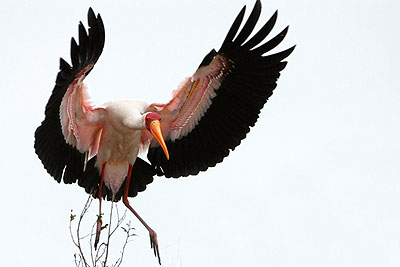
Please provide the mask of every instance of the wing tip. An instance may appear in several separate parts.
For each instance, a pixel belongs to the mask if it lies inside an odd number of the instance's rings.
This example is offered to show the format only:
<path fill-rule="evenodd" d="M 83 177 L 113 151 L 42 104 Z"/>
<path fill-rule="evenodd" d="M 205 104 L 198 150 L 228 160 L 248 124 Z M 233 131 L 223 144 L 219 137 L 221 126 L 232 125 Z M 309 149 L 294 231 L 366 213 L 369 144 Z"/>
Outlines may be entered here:
<path fill-rule="evenodd" d="M 62 65 L 62 69 L 60 63 L 60 71 L 70 71 L 70 74 L 74 75 L 78 74 L 81 68 L 92 63 L 96 63 L 102 52 L 104 47 L 105 35 L 104 24 L 100 14 L 96 16 L 91 6 L 88 11 L 88 28 L 85 27 L 82 21 L 79 21 L 78 27 L 79 39 L 79 45 L 74 37 L 71 38 L 70 48 L 71 66 L 63 59 Z M 71 68 L 66 68 L 67 64 Z"/>
<path fill-rule="evenodd" d="M 254 5 L 253 10 L 258 9 L 256 10 L 260 10 L 257 12 L 261 12 L 262 6 L 261 1 L 259 0 L 257 0 L 255 4 Z"/>
<path fill-rule="evenodd" d="M 278 16 L 278 9 L 276 9 L 272 15 L 259 31 L 254 34 L 249 40 L 245 41 L 251 34 L 254 29 L 258 19 L 257 13 L 261 11 L 261 1 L 257 0 L 251 13 L 244 26 L 239 33 L 239 28 L 242 23 L 246 6 L 243 7 L 237 16 L 228 33 L 218 53 L 228 54 L 228 58 L 231 52 L 236 54 L 240 50 L 240 54 L 243 56 L 248 53 L 254 55 L 261 56 L 278 45 L 286 36 L 290 26 L 286 26 L 282 31 L 269 41 L 263 44 L 262 43 L 270 33 L 276 23 Z M 232 38 L 237 34 L 236 39 Z"/>
<path fill-rule="evenodd" d="M 223 42 L 219 51 L 223 51 L 223 50 L 227 49 L 232 42 L 238 31 L 240 26 L 242 23 L 246 9 L 246 5 L 243 6 L 243 7 L 236 17 L 229 30 Z"/>

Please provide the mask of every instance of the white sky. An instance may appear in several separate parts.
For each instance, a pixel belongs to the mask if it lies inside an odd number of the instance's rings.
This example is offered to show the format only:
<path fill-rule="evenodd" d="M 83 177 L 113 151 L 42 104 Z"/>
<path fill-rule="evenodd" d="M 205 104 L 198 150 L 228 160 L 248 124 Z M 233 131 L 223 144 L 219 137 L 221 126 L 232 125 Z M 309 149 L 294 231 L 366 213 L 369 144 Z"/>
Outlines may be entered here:
<path fill-rule="evenodd" d="M 241 145 L 221 164 L 197 176 L 175 180 L 158 178 L 131 203 L 158 233 L 163 266 L 400 266 L 400 135 L 399 36 L 399 1 L 311 1 L 264 0 L 261 22 L 266 22 L 275 10 L 280 10 L 274 34 L 290 23 L 289 34 L 278 50 L 298 44 L 279 80 L 277 89 L 264 109 L 256 126 Z M 87 196 L 78 185 L 58 185 L 45 171 L 33 150 L 33 133 L 44 117 L 44 109 L 54 85 L 60 55 L 69 61 L 70 38 L 78 35 L 78 21 L 85 22 L 89 5 L 102 15 L 106 30 L 106 42 L 103 54 L 86 82 L 93 97 L 99 103 L 114 99 L 143 99 L 149 102 L 165 102 L 183 78 L 192 74 L 206 53 L 213 48 L 218 49 L 235 17 L 243 5 L 247 4 L 250 11 L 255 1 L 246 0 L 156 1 L 13 1 L 5 0 L 0 10 L 0 60 L 1 115 L 0 148 L 1 191 L 0 250 L 2 266 L 73 266 L 74 248 L 68 233 L 70 209 L 81 210 Z M 128 214 L 138 235 L 128 247 L 124 266 L 158 266 L 150 250 L 147 232 L 133 216 Z M 95 200 L 87 224 L 94 222 L 98 206 Z M 119 240 L 115 239 L 113 246 L 119 250 Z"/>

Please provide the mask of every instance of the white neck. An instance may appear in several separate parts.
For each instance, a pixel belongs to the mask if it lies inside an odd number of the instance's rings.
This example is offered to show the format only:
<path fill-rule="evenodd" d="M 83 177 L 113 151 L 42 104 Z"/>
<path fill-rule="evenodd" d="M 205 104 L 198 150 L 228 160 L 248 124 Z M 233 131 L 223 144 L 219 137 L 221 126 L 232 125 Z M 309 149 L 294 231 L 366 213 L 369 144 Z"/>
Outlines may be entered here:
<path fill-rule="evenodd" d="M 146 113 L 144 114 L 131 114 L 122 120 L 122 125 L 127 128 L 131 130 L 144 130 L 146 129 L 145 124 L 145 116 L 148 114 Z"/>

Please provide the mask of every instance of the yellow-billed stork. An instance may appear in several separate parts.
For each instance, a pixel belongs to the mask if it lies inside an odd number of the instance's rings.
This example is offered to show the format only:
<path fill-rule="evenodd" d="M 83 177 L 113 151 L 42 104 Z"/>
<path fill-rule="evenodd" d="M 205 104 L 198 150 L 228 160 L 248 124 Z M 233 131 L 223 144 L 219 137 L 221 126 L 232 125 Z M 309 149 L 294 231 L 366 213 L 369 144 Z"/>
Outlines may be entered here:
<path fill-rule="evenodd" d="M 221 162 L 244 138 L 256 121 L 260 111 L 275 88 L 277 79 L 287 63 L 283 60 L 290 55 L 295 46 L 276 54 L 264 55 L 284 40 L 288 27 L 268 41 L 262 43 L 272 29 L 277 19 L 277 11 L 259 31 L 249 38 L 259 18 L 262 4 L 257 0 L 253 9 L 243 27 L 239 31 L 245 12 L 245 7 L 239 12 L 218 52 L 213 49 L 206 55 L 193 75 L 185 80 L 167 104 L 149 104 L 138 101 L 121 101 L 107 103 L 101 106 L 94 106 L 88 96 L 83 80 L 93 68 L 103 51 L 105 34 L 102 18 L 90 8 L 88 14 L 88 33 L 82 23 L 79 24 L 79 45 L 72 37 L 71 44 L 71 56 L 72 66 L 61 58 L 60 67 L 55 86 L 45 109 L 45 118 L 35 133 L 35 151 L 49 174 L 57 181 L 69 184 L 77 182 L 86 192 L 99 199 L 99 213 L 101 216 L 101 201 L 104 197 L 112 201 L 118 201 L 122 198 L 124 203 L 144 225 L 149 232 L 151 245 L 160 263 L 157 235 L 136 212 L 129 204 L 128 197 L 134 197 L 153 181 L 153 176 L 179 177 L 197 174 Z M 148 149 L 147 157 L 150 163 L 137 157 L 141 148 Z M 102 221 L 98 216 L 95 247 L 98 243 Z"/>

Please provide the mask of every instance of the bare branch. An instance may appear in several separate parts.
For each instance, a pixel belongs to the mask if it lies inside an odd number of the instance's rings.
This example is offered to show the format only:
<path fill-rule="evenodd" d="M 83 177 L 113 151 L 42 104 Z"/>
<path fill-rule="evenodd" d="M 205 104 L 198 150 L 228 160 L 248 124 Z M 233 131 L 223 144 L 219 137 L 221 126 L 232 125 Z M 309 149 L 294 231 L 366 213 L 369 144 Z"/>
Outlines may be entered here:
<path fill-rule="evenodd" d="M 121 252 L 121 257 L 118 259 L 117 260 L 113 266 L 119 267 L 121 264 L 123 260 L 125 249 L 130 240 L 128 239 L 131 237 L 137 235 L 130 232 L 133 230 L 135 230 L 136 229 L 130 226 L 131 222 L 130 221 L 126 224 L 128 228 L 120 227 L 125 231 L 126 235 L 125 241 Z"/>
<path fill-rule="evenodd" d="M 86 259 L 82 250 L 81 244 L 80 241 L 81 240 L 80 235 L 80 229 L 81 223 L 85 214 L 87 213 L 90 206 L 93 198 L 90 196 L 89 196 L 86 202 L 79 218 L 77 229 L 77 239 L 78 247 L 80 254 L 81 258 L 83 261 L 85 267 L 89 266 L 87 263 Z"/>
<path fill-rule="evenodd" d="M 122 262 L 127 244 L 131 241 L 130 238 L 135 235 L 131 232 L 135 229 L 130 226 L 130 222 L 125 225 L 127 226 L 121 226 L 126 218 L 127 211 L 125 210 L 121 217 L 116 203 L 112 202 L 111 205 L 109 217 L 109 223 L 101 227 L 101 230 L 105 230 L 108 226 L 106 240 L 100 243 L 96 251 L 93 249 L 93 245 L 97 222 L 93 223 L 90 230 L 90 233 L 83 236 L 81 236 L 81 227 L 83 224 L 83 218 L 88 212 L 92 202 L 93 198 L 90 196 L 86 202 L 79 217 L 75 234 L 72 228 L 72 221 L 76 221 L 76 216 L 71 209 L 69 229 L 71 238 L 74 245 L 78 248 L 79 252 L 74 254 L 74 263 L 76 267 L 101 267 L 114 266 L 119 267 Z M 114 264 L 108 265 L 107 264 L 110 259 L 110 242 L 111 238 L 120 228 L 125 232 L 126 236 L 120 253 L 120 257 L 116 260 Z M 83 240 L 86 239 L 89 244 L 91 265 L 89 265 L 86 259 L 81 240 Z M 117 213 L 116 214 L 113 219 L 113 213 Z"/>
<path fill-rule="evenodd" d="M 90 234 L 90 245 L 89 243 L 90 249 L 90 253 L 93 266 L 93 267 L 97 266 L 95 264 L 95 261 L 93 255 L 93 245 L 94 247 L 93 243 L 94 229 L 97 223 L 96 221 L 95 223 L 93 223 Z"/>
<path fill-rule="evenodd" d="M 115 203 L 113 202 L 111 202 L 110 218 L 109 221 L 108 233 L 106 249 L 105 259 L 104 263 L 104 267 L 106 267 L 106 265 L 108 257 L 109 248 L 111 233 L 112 218 L 113 208 Z"/>
<path fill-rule="evenodd" d="M 76 242 L 72 233 L 72 222 L 74 219 L 76 215 L 74 215 L 72 214 L 73 210 L 71 210 L 70 221 L 69 226 L 69 230 L 71 238 L 75 246 L 78 247 L 78 244 Z M 76 255 L 75 253 L 74 256 Z"/>

